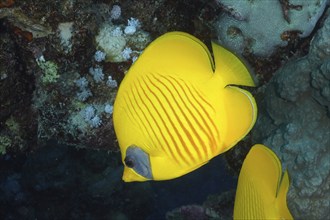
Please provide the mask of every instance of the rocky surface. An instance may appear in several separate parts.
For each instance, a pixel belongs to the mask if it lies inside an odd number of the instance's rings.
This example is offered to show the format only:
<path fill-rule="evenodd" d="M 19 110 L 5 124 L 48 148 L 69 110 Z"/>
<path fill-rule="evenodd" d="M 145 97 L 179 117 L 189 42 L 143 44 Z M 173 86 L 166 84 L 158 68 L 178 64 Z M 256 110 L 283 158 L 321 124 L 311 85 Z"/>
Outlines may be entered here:
<path fill-rule="evenodd" d="M 220 14 L 228 14 L 228 10 L 212 1 L 200 0 L 196 1 L 150 0 L 132 1 L 101 0 L 30 1 L 2 0 L 0 4 L 0 192 L 0 219 L 45 219 L 49 218 L 96 219 L 101 216 L 108 219 L 133 219 L 137 216 L 152 219 L 164 218 L 167 211 L 175 209 L 168 217 L 193 216 L 231 219 L 236 175 L 229 174 L 223 159 L 221 163 L 216 162 L 218 158 L 193 173 L 177 180 L 162 182 L 125 184 L 120 180 L 122 165 L 112 124 L 111 107 L 119 84 L 134 59 L 122 60 L 118 63 L 109 62 L 95 57 L 98 46 L 95 38 L 106 23 L 123 30 L 132 16 L 142 23 L 137 33 L 143 37 L 127 36 L 127 45 L 140 52 L 147 43 L 143 39 L 151 40 L 166 32 L 176 30 L 185 31 L 196 36 L 210 46 L 210 39 L 217 38 L 221 41 L 222 37 L 214 28 Z M 289 170 L 292 182 L 288 198 L 293 215 L 299 219 L 325 218 L 326 211 L 329 206 L 329 177 L 329 67 L 329 18 L 323 28 L 314 38 L 307 57 L 297 58 L 308 52 L 309 38 L 300 40 L 299 33 L 290 33 L 284 36 L 290 46 L 275 51 L 272 57 L 255 57 L 249 49 L 244 52 L 259 80 L 257 98 L 260 116 L 255 128 L 245 142 L 226 154 L 233 156 L 229 163 L 238 170 L 250 146 L 255 143 L 264 143 L 272 147 Z M 295 23 L 291 13 L 300 13 L 298 9 L 292 9 L 287 16 Z M 274 71 L 282 67 L 268 85 L 262 85 L 271 79 Z M 113 6 L 120 6 L 121 12 L 112 12 Z M 210 194 L 214 194 L 202 205 L 202 201 Z M 299 6 L 299 0 L 289 2 Z M 323 0 L 317 9 L 322 9 Z M 287 62 L 292 55 L 297 57 Z M 287 22 L 285 15 L 281 21 Z"/>
<path fill-rule="evenodd" d="M 215 25 L 217 32 L 218 40 L 225 45 L 230 48 L 241 53 L 244 51 L 249 51 L 258 56 L 269 56 L 275 51 L 276 47 L 282 46 L 286 46 L 292 35 L 298 35 L 301 37 L 306 37 L 310 35 L 318 20 L 321 16 L 329 0 L 300 0 L 256 1 L 241 1 L 219 0 L 217 1 L 226 12 L 220 15 Z"/>
<path fill-rule="evenodd" d="M 5 0 L 0 2 L 0 62 L 0 99 L 1 103 L 0 120 L 0 154 L 7 153 L 27 152 L 41 146 L 54 138 L 63 144 L 75 147 L 83 147 L 113 151 L 119 151 L 112 125 L 111 109 L 118 86 L 132 63 L 151 40 L 164 33 L 173 30 L 185 31 L 197 35 L 205 34 L 210 32 L 208 28 L 199 28 L 201 21 L 194 23 L 201 10 L 206 6 L 202 0 L 193 3 L 159 0 L 135 2 L 130 0 L 120 2 L 113 0 L 96 1 L 88 0 L 73 1 L 69 0 L 62 1 L 58 4 L 51 1 L 19 1 Z M 99 50 L 113 51 L 103 59 L 95 56 Z M 94 114 L 86 114 L 88 109 L 94 109 Z M 110 48 L 101 47 L 100 41 Z"/>
<path fill-rule="evenodd" d="M 276 72 L 274 76 L 268 84 L 261 88 L 257 98 L 259 109 L 258 121 L 252 132 L 253 141 L 256 143 L 262 143 L 272 148 L 279 157 L 283 164 L 284 169 L 288 169 L 290 177 L 291 183 L 288 195 L 288 205 L 295 219 L 325 219 L 329 217 L 330 195 L 330 82 L 330 16 L 324 21 L 324 25 L 316 34 L 311 43 L 309 54 L 305 57 L 293 59 Z"/>

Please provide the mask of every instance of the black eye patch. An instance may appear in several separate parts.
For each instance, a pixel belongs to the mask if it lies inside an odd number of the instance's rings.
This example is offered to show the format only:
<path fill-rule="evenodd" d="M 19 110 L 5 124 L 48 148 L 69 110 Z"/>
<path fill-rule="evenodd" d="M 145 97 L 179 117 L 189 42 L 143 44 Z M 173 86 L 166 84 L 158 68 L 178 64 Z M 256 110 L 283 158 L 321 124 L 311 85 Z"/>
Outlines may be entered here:
<path fill-rule="evenodd" d="M 133 162 L 132 158 L 128 157 L 126 157 L 124 161 L 126 166 L 130 168 L 133 168 L 134 166 L 134 160 Z"/>
<path fill-rule="evenodd" d="M 125 166 L 132 169 L 138 174 L 148 179 L 153 179 L 152 174 L 151 168 L 149 155 L 140 148 L 137 146 L 133 145 L 128 147 L 126 151 L 126 155 L 124 160 Z"/>

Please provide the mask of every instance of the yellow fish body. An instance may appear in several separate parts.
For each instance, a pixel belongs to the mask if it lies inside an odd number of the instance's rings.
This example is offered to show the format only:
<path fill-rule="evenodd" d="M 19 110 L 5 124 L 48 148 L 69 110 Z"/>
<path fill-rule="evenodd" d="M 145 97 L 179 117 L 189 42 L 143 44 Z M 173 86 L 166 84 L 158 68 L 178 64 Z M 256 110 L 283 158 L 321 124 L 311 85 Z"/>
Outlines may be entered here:
<path fill-rule="evenodd" d="M 212 43 L 214 61 L 207 47 L 198 39 L 186 33 L 180 32 L 170 32 L 158 38 L 149 45 L 138 59 L 132 66 L 121 83 L 114 105 L 113 120 L 115 130 L 120 147 L 124 166 L 123 181 L 165 180 L 179 177 L 196 169 L 204 164 L 217 155 L 229 149 L 233 146 L 248 133 L 255 123 L 257 111 L 255 100 L 249 92 L 234 85 L 254 86 L 254 83 L 247 69 L 241 61 L 233 54 L 219 45 Z"/>
<path fill-rule="evenodd" d="M 265 146 L 259 144 L 253 146 L 244 161 L 239 176 L 237 189 L 234 208 L 234 219 L 293 219 L 293 218 L 287 206 L 286 197 L 289 186 L 289 178 L 287 170 L 282 177 L 282 172 L 281 163 L 275 153 Z"/>

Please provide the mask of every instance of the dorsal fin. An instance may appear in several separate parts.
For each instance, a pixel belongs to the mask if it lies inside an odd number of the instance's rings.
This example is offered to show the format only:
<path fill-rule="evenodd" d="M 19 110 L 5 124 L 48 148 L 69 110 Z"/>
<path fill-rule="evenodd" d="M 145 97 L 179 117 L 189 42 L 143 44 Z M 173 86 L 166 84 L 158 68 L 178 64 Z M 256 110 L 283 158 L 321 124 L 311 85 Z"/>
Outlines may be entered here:
<path fill-rule="evenodd" d="M 289 184 L 290 186 L 288 171 L 285 171 L 285 172 L 282 177 L 277 194 L 276 203 L 276 207 L 277 207 L 280 214 L 281 219 L 293 219 L 293 218 L 287 206 L 287 198 L 286 200 L 288 189 L 289 191 Z"/>
<path fill-rule="evenodd" d="M 255 86 L 254 82 L 246 66 L 236 55 L 223 47 L 219 45 L 214 42 L 212 42 L 212 48 L 214 56 L 215 68 L 215 72 L 216 74 L 220 74 L 222 79 L 224 80 L 225 85 L 236 85 L 251 86 Z"/>
<path fill-rule="evenodd" d="M 214 68 L 212 57 L 208 49 L 203 42 L 189 34 L 181 32 L 170 32 L 161 36 L 152 42 L 145 50 L 131 68 L 130 72 L 134 72 L 140 74 L 147 74 L 151 72 L 164 75 L 173 74 L 182 78 L 192 80 L 197 80 L 209 78 L 212 76 L 213 66 Z M 133 71 L 134 68 L 140 71 Z"/>

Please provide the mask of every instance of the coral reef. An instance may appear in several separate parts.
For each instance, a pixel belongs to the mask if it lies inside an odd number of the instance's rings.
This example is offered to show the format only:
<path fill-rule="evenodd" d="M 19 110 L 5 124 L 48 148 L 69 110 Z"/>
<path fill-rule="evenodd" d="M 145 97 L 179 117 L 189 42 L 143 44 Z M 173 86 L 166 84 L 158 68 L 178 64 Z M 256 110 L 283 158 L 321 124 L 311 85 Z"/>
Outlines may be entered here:
<path fill-rule="evenodd" d="M 330 66 L 330 16 L 324 22 L 323 26 L 317 33 L 311 43 L 309 54 L 305 57 L 293 59 L 276 72 L 274 76 L 268 84 L 261 88 L 257 96 L 257 101 L 259 104 L 259 118 L 255 127 L 252 133 L 254 143 L 263 143 L 273 149 L 279 157 L 285 167 L 289 172 L 291 183 L 288 196 L 288 205 L 294 217 L 298 219 L 325 219 L 329 216 L 330 180 Z"/>
<path fill-rule="evenodd" d="M 276 6 L 276 19 L 260 19 L 260 8 L 243 11 L 228 8 L 229 3 L 237 5 L 236 1 L 219 0 L 215 1 L 198 0 L 193 1 L 153 0 L 132 1 L 102 0 L 24 1 L 2 0 L 0 4 L 0 192 L 0 219 L 96 219 L 101 217 L 105 219 L 133 219 L 137 217 L 148 219 L 165 219 L 165 213 L 178 207 L 172 214 L 172 218 L 181 219 L 193 217 L 211 219 L 231 219 L 234 199 L 235 175 L 226 173 L 228 166 L 224 163 L 218 163 L 216 158 L 200 170 L 177 180 L 161 183 L 123 184 L 120 178 L 122 166 L 112 122 L 113 102 L 119 85 L 128 69 L 148 43 L 165 32 L 176 30 L 185 31 L 197 37 L 210 46 L 209 40 L 215 38 L 225 43 L 236 45 L 247 59 L 259 80 L 257 98 L 260 109 L 260 117 L 251 135 L 226 155 L 230 166 L 238 171 L 244 157 L 252 143 L 264 143 L 273 148 L 289 171 L 292 182 L 288 197 L 289 205 L 294 217 L 304 219 L 326 218 L 329 206 L 329 135 L 329 92 L 330 67 L 329 56 L 329 19 L 316 22 L 328 0 L 291 0 L 265 1 L 247 0 L 239 6 L 268 4 Z M 125 41 L 111 58 L 96 40 L 106 26 Z M 311 31 L 316 23 L 317 29 L 324 23 L 323 29 L 316 34 L 309 50 L 309 43 L 315 32 Z M 279 26 L 262 25 L 261 20 L 272 22 L 277 20 L 280 28 L 274 30 Z M 274 56 L 268 56 L 277 45 L 287 45 L 289 46 L 274 51 Z M 251 52 L 264 55 L 268 57 L 255 57 Z M 243 15 L 252 19 L 240 20 Z M 311 19 L 305 20 L 310 13 Z M 202 201 L 211 194 L 206 202 Z M 308 38 L 300 39 L 310 34 Z"/>
<path fill-rule="evenodd" d="M 33 73 L 28 71 L 22 74 L 22 70 L 27 63 L 21 58 L 28 55 L 22 50 L 16 50 L 16 44 L 12 39 L 8 33 L 0 32 L 0 92 L 0 150 L 2 154 L 9 152 L 23 152 L 36 143 L 37 139 L 37 124 L 35 120 L 36 112 L 31 106 L 33 93 L 35 86 Z"/>
<path fill-rule="evenodd" d="M 28 151 L 35 147 L 40 147 L 49 140 L 56 139 L 62 143 L 78 147 L 100 148 L 112 151 L 118 150 L 112 124 L 111 110 L 119 83 L 130 66 L 153 37 L 175 28 L 179 30 L 187 30 L 193 26 L 191 10 L 200 10 L 201 2 L 194 7 L 186 8 L 187 3 L 175 3 L 165 4 L 164 0 L 156 0 L 151 4 L 143 1 L 134 3 L 134 7 L 127 1 L 120 3 L 116 1 L 100 1 L 96 2 L 89 0 L 76 1 L 68 0 L 63 1 L 58 5 L 53 2 L 37 2 L 30 0 L 22 2 L 6 1 L 0 6 L 1 44 L 0 68 L 1 72 L 1 91 L 6 91 L 0 94 L 1 105 L 0 132 L 0 147 L 2 154 L 9 151 L 16 152 Z M 98 110 L 91 120 L 85 120 L 81 113 L 87 106 L 92 106 Z M 20 128 L 14 132 L 8 127 L 6 122 L 11 116 Z M 152 35 L 144 30 L 154 30 Z M 172 18 L 164 17 L 165 13 Z M 20 97 L 18 104 L 16 97 Z"/>
<path fill-rule="evenodd" d="M 322 14 L 327 4 L 328 0 L 296 0 L 286 1 L 253 1 L 245 0 L 241 1 L 221 0 L 216 1 L 228 12 L 221 15 L 215 25 L 217 32 L 218 40 L 232 49 L 241 53 L 246 49 L 257 55 L 262 56 L 267 56 L 272 54 L 277 46 L 283 46 L 287 45 L 287 40 L 285 36 L 288 32 L 299 33 L 300 37 L 307 37 L 312 31 L 316 23 Z"/>
<path fill-rule="evenodd" d="M 189 220 L 193 219 L 210 220 L 228 220 L 232 219 L 234 203 L 233 203 L 235 195 L 235 191 L 228 191 L 223 193 L 219 195 L 210 195 L 202 205 L 186 205 L 175 209 L 166 213 L 166 219 L 171 220 Z"/>

